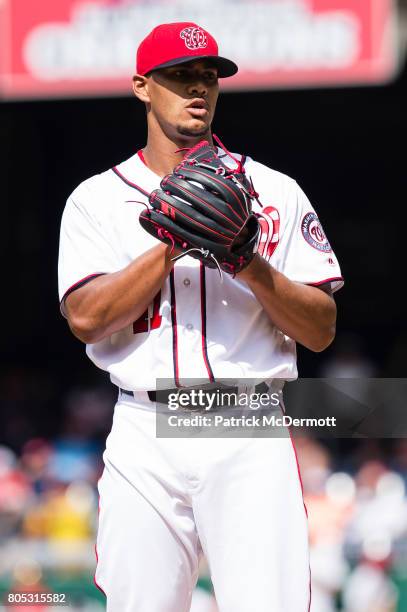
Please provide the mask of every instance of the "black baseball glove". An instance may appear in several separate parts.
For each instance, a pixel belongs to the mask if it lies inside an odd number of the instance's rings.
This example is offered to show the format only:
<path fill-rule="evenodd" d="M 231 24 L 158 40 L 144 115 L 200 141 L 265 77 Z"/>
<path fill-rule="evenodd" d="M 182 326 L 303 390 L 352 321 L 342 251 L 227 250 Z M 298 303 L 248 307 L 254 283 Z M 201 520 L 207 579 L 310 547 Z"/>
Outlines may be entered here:
<path fill-rule="evenodd" d="M 257 196 L 252 184 L 247 177 L 241 163 L 233 170 L 227 167 L 207 141 L 202 141 L 186 154 L 181 164 L 161 180 L 161 189 L 154 190 L 149 197 L 149 207 L 140 214 L 140 223 L 145 230 L 163 242 L 177 248 L 181 253 L 177 258 L 187 254 L 200 260 L 208 267 L 220 269 L 234 275 L 242 270 L 249 264 L 257 250 L 260 229 L 257 217 L 252 211 L 252 202 Z"/>

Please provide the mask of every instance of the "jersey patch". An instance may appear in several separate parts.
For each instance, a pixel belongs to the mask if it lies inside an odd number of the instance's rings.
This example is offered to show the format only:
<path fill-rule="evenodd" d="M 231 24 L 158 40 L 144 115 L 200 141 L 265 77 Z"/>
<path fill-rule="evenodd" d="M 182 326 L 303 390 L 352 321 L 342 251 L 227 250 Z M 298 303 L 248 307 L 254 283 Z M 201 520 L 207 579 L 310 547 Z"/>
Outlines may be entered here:
<path fill-rule="evenodd" d="M 309 212 L 304 217 L 301 223 L 301 228 L 302 234 L 307 243 L 317 250 L 327 253 L 333 252 L 331 246 L 324 232 L 321 224 L 317 216 L 314 212 Z"/>

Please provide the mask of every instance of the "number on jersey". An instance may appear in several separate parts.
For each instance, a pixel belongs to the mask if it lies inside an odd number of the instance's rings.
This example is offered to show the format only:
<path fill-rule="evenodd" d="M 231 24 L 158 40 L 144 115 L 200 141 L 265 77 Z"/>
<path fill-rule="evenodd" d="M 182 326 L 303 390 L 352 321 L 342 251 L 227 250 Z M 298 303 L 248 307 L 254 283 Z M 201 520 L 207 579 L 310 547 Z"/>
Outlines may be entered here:
<path fill-rule="evenodd" d="M 161 324 L 162 318 L 159 312 L 161 300 L 161 290 L 155 297 L 154 301 L 150 304 L 148 308 L 141 316 L 138 320 L 133 323 L 133 334 L 148 332 L 151 330 L 159 328 Z"/>

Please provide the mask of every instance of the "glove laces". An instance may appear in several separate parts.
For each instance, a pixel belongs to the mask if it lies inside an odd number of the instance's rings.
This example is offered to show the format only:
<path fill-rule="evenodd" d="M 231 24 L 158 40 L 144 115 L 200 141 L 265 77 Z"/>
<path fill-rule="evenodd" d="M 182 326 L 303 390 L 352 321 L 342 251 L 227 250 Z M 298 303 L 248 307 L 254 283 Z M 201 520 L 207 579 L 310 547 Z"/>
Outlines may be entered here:
<path fill-rule="evenodd" d="M 215 262 L 218 272 L 220 276 L 220 281 L 223 282 L 223 275 L 222 270 L 218 261 L 214 255 L 207 249 L 203 249 L 203 247 L 199 248 L 197 247 L 193 247 L 178 255 L 170 259 L 174 262 L 182 258 L 189 253 L 195 251 L 200 253 L 206 258 L 210 258 Z"/>
<path fill-rule="evenodd" d="M 231 171 L 231 177 L 239 186 L 250 198 L 255 199 L 261 208 L 263 208 L 263 206 L 259 200 L 259 193 L 255 190 L 252 178 L 248 176 L 251 188 L 247 189 L 237 178 L 234 174 L 246 174 L 245 169 L 242 162 L 242 156 L 240 160 L 239 160 L 231 153 L 221 141 L 216 134 L 213 134 L 213 137 L 223 151 L 237 164 L 237 168 Z"/>
<path fill-rule="evenodd" d="M 142 205 L 146 207 L 146 208 L 149 213 L 149 208 L 146 202 L 135 200 L 126 200 L 125 203 L 137 203 Z"/>
<path fill-rule="evenodd" d="M 237 164 L 237 168 L 233 171 L 234 173 L 245 174 L 245 170 L 243 165 L 241 159 L 239 160 L 231 154 L 225 146 L 221 141 L 216 134 L 212 134 L 214 139 L 222 150 Z"/>

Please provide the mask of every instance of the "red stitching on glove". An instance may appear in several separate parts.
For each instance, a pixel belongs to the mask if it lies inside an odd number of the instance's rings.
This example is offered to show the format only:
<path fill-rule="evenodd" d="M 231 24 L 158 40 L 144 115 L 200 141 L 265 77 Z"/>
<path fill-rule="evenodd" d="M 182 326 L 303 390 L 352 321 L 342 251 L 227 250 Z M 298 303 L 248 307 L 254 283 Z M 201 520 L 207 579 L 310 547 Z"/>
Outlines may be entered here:
<path fill-rule="evenodd" d="M 241 208 L 244 214 L 244 219 L 247 218 L 247 212 L 244 208 L 240 200 L 237 196 L 235 192 L 227 185 L 213 177 L 212 181 L 216 182 L 220 183 L 219 184 L 224 186 L 228 191 L 230 191 L 233 196 L 237 201 Z M 195 169 L 194 172 L 203 176 L 208 176 L 204 173 L 199 171 L 199 170 Z M 234 210 L 235 214 L 239 214 L 235 211 Z"/>
<path fill-rule="evenodd" d="M 174 250 L 175 246 L 175 242 L 174 238 L 171 233 L 167 230 L 166 230 L 161 227 L 159 227 L 157 232 L 160 239 L 168 238 L 171 242 L 171 247 L 170 256 Z"/>
<path fill-rule="evenodd" d="M 240 231 L 241 227 L 226 215 L 214 206 L 205 200 L 199 197 L 198 195 L 192 194 L 196 199 L 206 206 L 210 208 L 215 212 L 225 218 L 228 222 L 232 224 Z M 182 191 L 187 194 L 191 194 L 191 192 L 184 188 L 179 185 L 176 185 L 170 181 L 169 182 L 170 184 L 177 187 Z M 244 218 L 243 220 L 236 211 L 232 208 L 230 204 L 225 201 L 224 204 L 227 206 L 244 222 Z M 178 196 L 173 196 L 176 197 Z"/>

